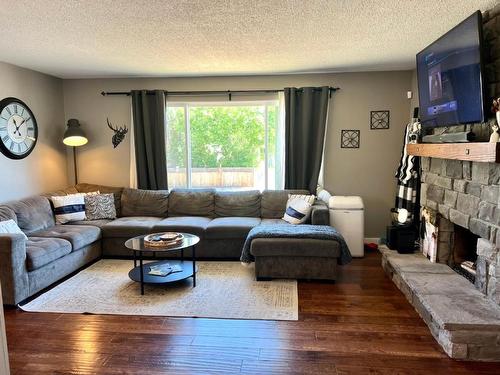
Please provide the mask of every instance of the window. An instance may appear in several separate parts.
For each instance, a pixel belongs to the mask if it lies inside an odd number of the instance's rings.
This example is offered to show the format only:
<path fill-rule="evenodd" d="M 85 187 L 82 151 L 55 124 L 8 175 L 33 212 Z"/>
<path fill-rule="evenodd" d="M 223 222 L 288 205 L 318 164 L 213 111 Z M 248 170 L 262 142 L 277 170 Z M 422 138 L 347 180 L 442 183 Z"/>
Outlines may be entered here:
<path fill-rule="evenodd" d="M 211 187 L 241 189 L 251 189 L 280 188 L 283 182 L 282 176 L 283 172 L 282 164 L 283 154 L 282 135 L 279 129 L 280 118 L 278 101 L 260 101 L 256 102 L 188 103 L 167 103 L 167 162 L 169 187 Z"/>

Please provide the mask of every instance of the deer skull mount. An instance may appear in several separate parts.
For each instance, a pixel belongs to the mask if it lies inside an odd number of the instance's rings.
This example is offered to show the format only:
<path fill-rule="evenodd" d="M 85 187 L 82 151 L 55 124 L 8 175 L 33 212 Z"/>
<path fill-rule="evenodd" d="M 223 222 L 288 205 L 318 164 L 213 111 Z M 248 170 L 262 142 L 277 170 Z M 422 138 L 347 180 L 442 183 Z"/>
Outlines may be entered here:
<path fill-rule="evenodd" d="M 112 137 L 112 143 L 115 149 L 123 140 L 124 140 L 125 136 L 128 132 L 128 130 L 126 126 L 122 127 L 113 127 L 108 118 L 107 119 L 107 124 L 110 129 L 115 133 Z"/>

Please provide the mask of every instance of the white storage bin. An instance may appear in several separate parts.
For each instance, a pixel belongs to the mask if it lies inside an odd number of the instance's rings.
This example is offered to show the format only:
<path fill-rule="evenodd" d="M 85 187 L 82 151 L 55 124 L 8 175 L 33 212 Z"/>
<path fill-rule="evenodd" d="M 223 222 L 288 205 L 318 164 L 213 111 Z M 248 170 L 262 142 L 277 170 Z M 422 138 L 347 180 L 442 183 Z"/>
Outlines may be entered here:
<path fill-rule="evenodd" d="M 353 257 L 364 257 L 364 206 L 361 197 L 357 196 L 331 196 L 328 200 L 329 211 L 330 215 L 330 225 L 340 232 L 346 241 L 351 253 Z"/>

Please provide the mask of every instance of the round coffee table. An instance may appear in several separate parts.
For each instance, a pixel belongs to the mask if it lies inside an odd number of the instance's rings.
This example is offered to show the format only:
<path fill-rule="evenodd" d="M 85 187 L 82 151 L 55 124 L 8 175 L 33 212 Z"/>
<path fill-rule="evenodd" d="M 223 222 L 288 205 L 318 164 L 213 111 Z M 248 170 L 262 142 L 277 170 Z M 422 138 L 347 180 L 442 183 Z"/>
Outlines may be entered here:
<path fill-rule="evenodd" d="M 134 259 L 134 268 L 129 271 L 129 276 L 133 281 L 140 282 L 141 288 L 141 295 L 144 295 L 144 284 L 165 284 L 180 281 L 192 277 L 193 279 L 193 287 L 196 287 L 196 274 L 197 270 L 196 263 L 196 245 L 201 239 L 197 236 L 189 233 L 180 233 L 184 236 L 182 242 L 174 246 L 163 247 L 157 246 L 149 246 L 145 244 L 144 239 L 147 235 L 143 235 L 132 238 L 125 242 L 125 246 L 129 249 L 133 251 Z M 181 251 L 181 260 L 165 260 L 143 264 L 143 257 L 144 253 L 152 253 L 154 258 L 158 254 L 164 254 Z M 155 275 L 148 274 L 151 266 L 158 266 L 167 263 L 171 266 L 177 266 L 181 267 L 182 271 L 171 273 L 165 276 Z M 184 250 L 192 247 L 192 255 L 190 260 L 184 260 Z"/>

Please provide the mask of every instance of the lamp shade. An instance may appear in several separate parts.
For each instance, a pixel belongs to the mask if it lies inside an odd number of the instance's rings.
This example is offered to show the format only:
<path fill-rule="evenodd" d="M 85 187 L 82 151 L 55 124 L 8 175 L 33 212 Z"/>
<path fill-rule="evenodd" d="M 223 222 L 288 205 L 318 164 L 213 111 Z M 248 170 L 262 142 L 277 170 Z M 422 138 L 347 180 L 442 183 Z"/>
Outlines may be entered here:
<path fill-rule="evenodd" d="M 64 134 L 63 143 L 66 145 L 75 147 L 82 146 L 88 143 L 88 140 L 86 136 L 84 131 L 81 129 L 79 121 L 76 119 L 69 119 L 67 124 L 67 128 Z"/>

